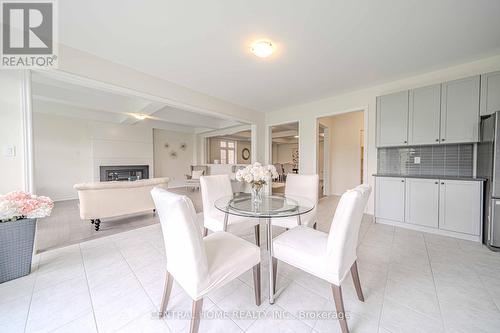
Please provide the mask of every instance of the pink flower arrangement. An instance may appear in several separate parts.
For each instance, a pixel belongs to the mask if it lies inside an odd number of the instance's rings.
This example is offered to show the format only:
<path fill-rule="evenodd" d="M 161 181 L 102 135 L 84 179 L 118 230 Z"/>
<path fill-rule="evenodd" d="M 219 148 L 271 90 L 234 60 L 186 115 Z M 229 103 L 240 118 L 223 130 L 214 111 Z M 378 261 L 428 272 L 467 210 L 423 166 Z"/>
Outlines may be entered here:
<path fill-rule="evenodd" d="M 25 192 L 17 191 L 15 192 L 11 192 L 0 197 L 0 222 L 4 222 L 26 218 L 42 218 L 50 215 L 54 205 L 52 200 L 49 197 L 32 195 Z"/>

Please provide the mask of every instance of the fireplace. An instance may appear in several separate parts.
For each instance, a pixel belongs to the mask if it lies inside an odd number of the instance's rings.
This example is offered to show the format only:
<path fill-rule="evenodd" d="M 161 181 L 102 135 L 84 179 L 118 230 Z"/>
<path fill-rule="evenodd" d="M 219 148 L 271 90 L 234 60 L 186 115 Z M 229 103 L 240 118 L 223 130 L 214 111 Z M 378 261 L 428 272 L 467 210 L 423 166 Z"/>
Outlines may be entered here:
<path fill-rule="evenodd" d="M 149 165 L 124 165 L 122 166 L 100 166 L 100 181 L 132 181 L 142 179 L 149 179 Z"/>

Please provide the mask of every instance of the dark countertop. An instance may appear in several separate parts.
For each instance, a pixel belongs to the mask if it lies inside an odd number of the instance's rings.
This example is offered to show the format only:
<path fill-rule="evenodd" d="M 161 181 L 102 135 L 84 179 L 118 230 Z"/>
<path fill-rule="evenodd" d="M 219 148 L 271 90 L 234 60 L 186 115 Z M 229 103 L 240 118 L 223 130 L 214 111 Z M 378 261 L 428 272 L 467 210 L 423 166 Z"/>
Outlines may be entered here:
<path fill-rule="evenodd" d="M 454 176 L 444 176 L 422 175 L 408 175 L 388 174 L 373 174 L 374 177 L 386 177 L 407 178 L 412 178 L 429 179 L 450 180 L 474 181 L 486 181 L 486 178 L 478 177 L 466 177 L 460 176 L 462 177 Z"/>

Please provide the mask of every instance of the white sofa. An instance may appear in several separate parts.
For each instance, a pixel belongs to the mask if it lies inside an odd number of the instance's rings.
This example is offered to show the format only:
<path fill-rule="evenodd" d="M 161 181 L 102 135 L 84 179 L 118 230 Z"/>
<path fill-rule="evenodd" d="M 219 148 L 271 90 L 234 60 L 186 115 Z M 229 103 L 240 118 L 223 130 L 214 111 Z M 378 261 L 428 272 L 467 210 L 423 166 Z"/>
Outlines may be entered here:
<path fill-rule="evenodd" d="M 150 192 L 155 187 L 167 188 L 169 178 L 155 178 L 133 181 L 117 181 L 101 182 L 83 183 L 74 185 L 74 189 L 78 191 L 80 214 L 81 219 L 90 220 L 95 226 L 95 231 L 99 230 L 101 219 L 148 211 L 149 210 L 154 211 L 155 207 Z"/>

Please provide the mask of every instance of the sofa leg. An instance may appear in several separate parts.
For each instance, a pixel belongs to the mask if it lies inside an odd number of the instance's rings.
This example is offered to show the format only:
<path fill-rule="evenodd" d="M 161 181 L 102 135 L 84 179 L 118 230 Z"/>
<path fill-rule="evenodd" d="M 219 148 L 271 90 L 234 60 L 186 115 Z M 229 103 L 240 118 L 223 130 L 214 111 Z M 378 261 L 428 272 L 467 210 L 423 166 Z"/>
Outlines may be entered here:
<path fill-rule="evenodd" d="M 99 220 L 101 219 L 96 219 L 95 221 L 94 219 L 95 231 L 99 231 L 101 221 Z"/>
<path fill-rule="evenodd" d="M 153 209 L 153 216 L 156 216 L 156 209 Z"/>

